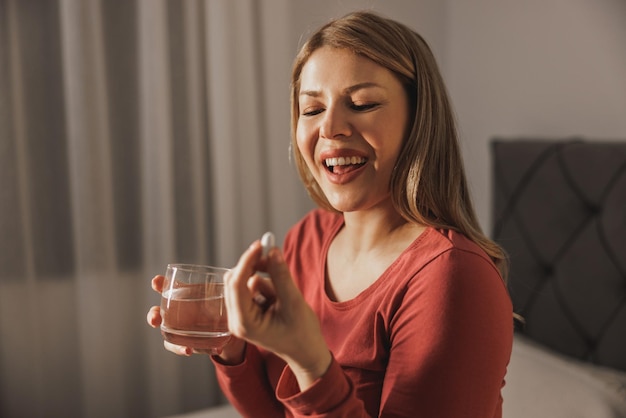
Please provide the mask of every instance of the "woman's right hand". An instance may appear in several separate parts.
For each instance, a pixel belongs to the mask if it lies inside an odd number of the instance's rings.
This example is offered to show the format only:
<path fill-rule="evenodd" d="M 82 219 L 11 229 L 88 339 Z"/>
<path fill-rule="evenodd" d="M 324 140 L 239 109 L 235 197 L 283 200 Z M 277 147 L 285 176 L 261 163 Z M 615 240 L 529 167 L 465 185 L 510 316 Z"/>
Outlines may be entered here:
<path fill-rule="evenodd" d="M 245 347 L 246 343 L 240 339 L 232 336 L 229 342 L 218 352 L 214 349 L 207 350 L 193 349 L 189 347 L 177 345 L 164 340 L 164 345 L 165 349 L 178 355 L 189 356 L 193 354 L 206 354 L 218 356 L 222 363 L 229 364 L 238 364 L 242 362 L 244 358 Z M 160 310 L 160 306 L 152 306 L 149 310 L 147 316 L 147 321 L 150 326 L 154 328 L 159 328 L 162 321 Z M 153 278 L 151 283 L 152 289 L 161 294 L 165 277 L 161 275 L 158 275 Z"/>

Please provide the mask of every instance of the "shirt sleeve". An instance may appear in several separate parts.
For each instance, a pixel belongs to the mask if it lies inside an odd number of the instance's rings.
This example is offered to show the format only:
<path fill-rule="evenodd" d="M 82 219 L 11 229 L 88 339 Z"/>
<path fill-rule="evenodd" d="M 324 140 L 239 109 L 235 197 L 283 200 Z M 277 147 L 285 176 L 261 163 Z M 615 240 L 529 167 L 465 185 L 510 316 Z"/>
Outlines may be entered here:
<path fill-rule="evenodd" d="M 302 393 L 295 378 L 289 367 L 285 367 L 278 384 L 276 391 L 276 396 L 288 408 L 295 418 L 303 417 L 330 418 L 367 418 L 362 401 L 357 398 L 352 382 L 348 379 L 335 359 L 333 358 L 331 365 L 326 373 Z"/>
<path fill-rule="evenodd" d="M 284 407 L 276 398 L 273 388 L 268 379 L 263 358 L 257 348 L 251 344 L 247 344 L 244 361 L 237 365 L 226 365 L 220 362 L 218 357 L 211 357 L 215 368 L 217 380 L 225 396 L 230 402 L 244 417 L 275 418 L 284 416 Z"/>

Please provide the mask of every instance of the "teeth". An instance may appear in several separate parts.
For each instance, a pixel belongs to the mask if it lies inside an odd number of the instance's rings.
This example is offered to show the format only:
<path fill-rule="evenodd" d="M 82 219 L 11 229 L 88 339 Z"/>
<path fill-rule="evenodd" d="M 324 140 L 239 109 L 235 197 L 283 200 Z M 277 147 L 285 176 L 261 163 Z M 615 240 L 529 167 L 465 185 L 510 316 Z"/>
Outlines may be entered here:
<path fill-rule="evenodd" d="M 336 166 L 351 165 L 357 164 L 361 164 L 365 162 L 365 158 L 361 157 L 353 156 L 351 157 L 343 157 L 329 158 L 325 159 L 325 163 L 327 167 Z"/>

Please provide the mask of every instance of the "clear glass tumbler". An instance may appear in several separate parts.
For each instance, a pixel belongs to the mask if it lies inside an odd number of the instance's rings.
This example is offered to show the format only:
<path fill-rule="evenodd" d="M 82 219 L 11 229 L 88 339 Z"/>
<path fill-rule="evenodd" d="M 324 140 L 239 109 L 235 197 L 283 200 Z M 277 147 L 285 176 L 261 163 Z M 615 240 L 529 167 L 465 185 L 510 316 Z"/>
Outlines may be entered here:
<path fill-rule="evenodd" d="M 161 302 L 161 314 L 162 318 L 161 331 L 164 338 L 171 343 L 196 349 L 205 350 L 217 350 L 222 348 L 231 338 L 228 328 L 227 316 L 224 298 L 224 275 L 229 269 L 208 266 L 185 264 L 168 264 L 166 273 Z"/>

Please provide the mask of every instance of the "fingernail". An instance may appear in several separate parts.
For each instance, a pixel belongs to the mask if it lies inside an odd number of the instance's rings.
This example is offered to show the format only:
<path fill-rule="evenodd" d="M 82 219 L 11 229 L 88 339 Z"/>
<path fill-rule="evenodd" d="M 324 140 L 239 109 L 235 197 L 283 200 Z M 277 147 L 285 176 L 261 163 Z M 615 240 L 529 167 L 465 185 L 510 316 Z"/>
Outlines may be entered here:
<path fill-rule="evenodd" d="M 267 300 L 262 294 L 258 293 L 253 298 L 256 304 L 261 305 L 266 304 Z"/>

